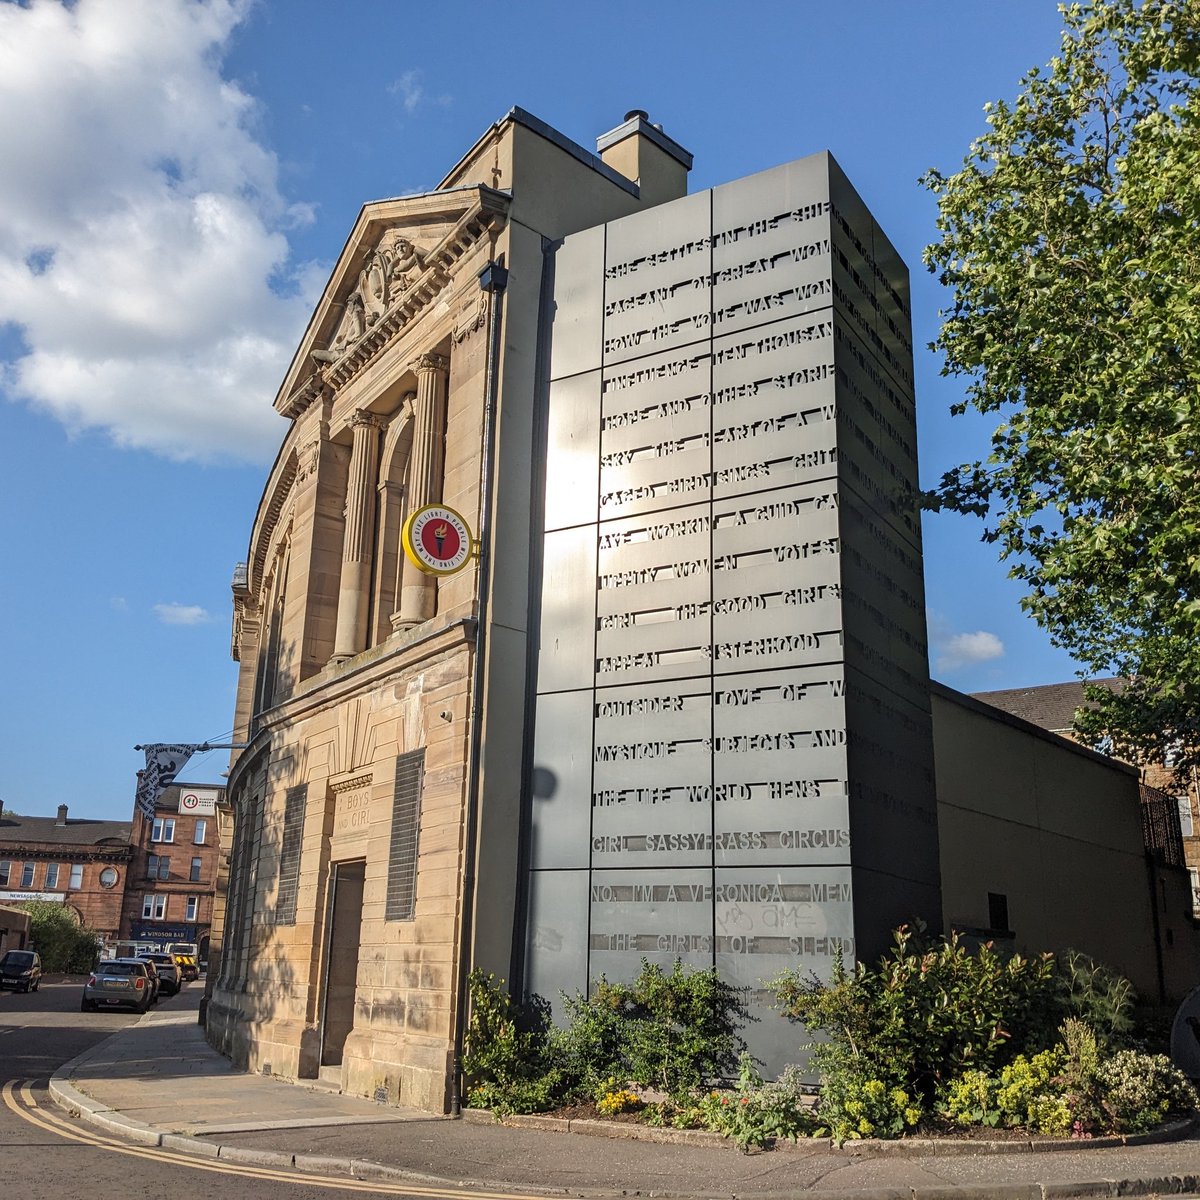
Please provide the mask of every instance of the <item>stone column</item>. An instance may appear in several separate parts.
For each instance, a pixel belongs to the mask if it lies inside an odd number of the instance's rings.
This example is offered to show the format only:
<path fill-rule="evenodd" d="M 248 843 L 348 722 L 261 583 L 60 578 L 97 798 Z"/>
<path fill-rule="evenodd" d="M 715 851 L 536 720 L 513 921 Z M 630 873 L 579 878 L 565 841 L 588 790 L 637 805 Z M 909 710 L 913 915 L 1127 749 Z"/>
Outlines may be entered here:
<path fill-rule="evenodd" d="M 374 536 L 374 510 L 378 472 L 379 440 L 384 421 L 374 414 L 362 409 L 355 411 L 350 422 L 353 432 L 353 439 L 347 487 L 346 514 L 333 662 L 343 662 L 366 648 Z"/>
<path fill-rule="evenodd" d="M 449 360 L 439 355 L 425 353 L 412 364 L 418 383 L 414 407 L 414 429 L 409 472 L 408 513 L 442 501 L 448 372 Z M 397 625 L 407 625 L 430 619 L 436 611 L 436 577 L 424 574 L 406 562 L 404 568 Z"/>

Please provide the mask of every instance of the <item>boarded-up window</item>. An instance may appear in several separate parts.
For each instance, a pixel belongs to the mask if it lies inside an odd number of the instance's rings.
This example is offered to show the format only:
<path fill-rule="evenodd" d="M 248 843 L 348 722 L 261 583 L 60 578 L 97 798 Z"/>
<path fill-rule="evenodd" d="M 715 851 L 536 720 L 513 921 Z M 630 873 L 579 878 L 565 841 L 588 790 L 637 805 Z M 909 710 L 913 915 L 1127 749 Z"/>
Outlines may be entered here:
<path fill-rule="evenodd" d="M 398 756 L 396 766 L 385 914 L 386 920 L 411 920 L 414 915 L 417 868 L 420 806 L 423 779 L 424 749 Z"/>
<path fill-rule="evenodd" d="M 290 787 L 286 792 L 284 817 L 280 855 L 276 911 L 275 920 L 278 925 L 295 925 L 304 819 L 307 798 L 307 784 Z"/>

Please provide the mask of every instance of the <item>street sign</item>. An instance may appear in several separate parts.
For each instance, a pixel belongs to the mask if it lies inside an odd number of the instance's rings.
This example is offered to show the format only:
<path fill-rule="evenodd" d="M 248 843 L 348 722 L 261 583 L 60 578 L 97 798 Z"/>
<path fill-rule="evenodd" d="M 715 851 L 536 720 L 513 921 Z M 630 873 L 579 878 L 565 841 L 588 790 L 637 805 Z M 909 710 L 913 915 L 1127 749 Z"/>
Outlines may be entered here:
<path fill-rule="evenodd" d="M 186 788 L 181 791 L 179 803 L 179 813 L 191 815 L 214 815 L 216 811 L 217 789 L 206 789 Z"/>

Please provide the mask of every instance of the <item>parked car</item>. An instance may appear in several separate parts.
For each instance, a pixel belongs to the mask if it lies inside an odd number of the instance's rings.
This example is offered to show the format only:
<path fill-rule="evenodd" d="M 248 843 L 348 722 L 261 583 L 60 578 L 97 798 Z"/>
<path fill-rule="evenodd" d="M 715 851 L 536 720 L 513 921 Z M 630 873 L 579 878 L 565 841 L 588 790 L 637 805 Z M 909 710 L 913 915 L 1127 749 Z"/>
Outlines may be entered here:
<path fill-rule="evenodd" d="M 147 964 L 138 959 L 116 959 L 100 961 L 84 986 L 81 1002 L 81 1012 L 95 1011 L 99 1007 L 127 1007 L 144 1014 L 152 1002 L 152 984 Z"/>
<path fill-rule="evenodd" d="M 0 960 L 0 988 L 7 987 L 26 992 L 38 990 L 42 974 L 42 966 L 40 957 L 36 952 L 29 950 L 8 950 Z"/>
<path fill-rule="evenodd" d="M 146 967 L 148 975 L 150 979 L 152 992 L 151 997 L 151 1004 L 157 1004 L 160 997 L 161 985 L 161 980 L 158 974 L 156 965 L 145 955 L 138 955 L 136 961 L 142 962 Z"/>
<path fill-rule="evenodd" d="M 172 956 L 164 952 L 150 952 L 137 957 L 154 964 L 159 980 L 159 994 L 171 996 L 178 994 L 182 986 L 182 976 L 177 964 Z"/>

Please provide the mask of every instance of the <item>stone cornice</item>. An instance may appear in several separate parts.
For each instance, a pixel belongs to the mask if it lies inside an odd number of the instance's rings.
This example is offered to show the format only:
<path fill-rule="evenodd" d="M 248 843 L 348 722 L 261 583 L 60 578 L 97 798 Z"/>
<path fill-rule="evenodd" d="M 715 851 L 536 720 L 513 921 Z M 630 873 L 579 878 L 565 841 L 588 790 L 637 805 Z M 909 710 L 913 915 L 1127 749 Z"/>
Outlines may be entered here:
<path fill-rule="evenodd" d="M 507 194 L 482 186 L 411 198 L 423 219 L 457 207 L 461 214 L 435 247 L 422 253 L 422 267 L 390 308 L 377 319 L 347 351 L 335 358 L 316 334 L 317 326 L 324 324 L 332 302 L 329 292 L 317 311 L 275 406 L 284 416 L 295 419 L 331 390 L 340 390 L 400 339 L 407 327 L 439 298 L 451 282 L 458 264 L 482 239 L 504 227 L 511 198 Z M 380 225 L 374 241 L 388 228 L 404 228 L 406 200 L 366 206 L 334 278 L 345 277 L 355 252 L 366 242 L 374 224 Z M 295 379 L 306 363 L 316 367 L 301 379 Z M 384 210 L 396 207 L 395 216 L 385 216 Z M 469 196 L 465 211 L 460 211 Z"/>
<path fill-rule="evenodd" d="M 381 680 L 442 656 L 460 652 L 475 645 L 476 621 L 471 617 L 449 619 L 444 625 L 436 618 L 358 655 L 341 665 L 329 667 L 299 684 L 296 692 L 277 706 L 257 715 L 258 731 L 250 746 L 237 761 L 238 765 L 255 749 L 259 738 L 268 739 L 275 726 L 286 727 L 313 711 L 338 702 L 347 696 L 373 686 Z M 237 764 L 227 786 L 232 790 Z"/>
<path fill-rule="evenodd" d="M 274 484 L 270 500 L 261 514 L 261 524 L 255 532 L 254 551 L 252 566 L 248 580 L 248 589 L 253 597 L 258 597 L 265 573 L 266 560 L 280 515 L 290 495 L 299 467 L 297 454 L 291 453 L 287 458 Z"/>
<path fill-rule="evenodd" d="M 132 845 L 99 850 L 88 850 L 68 844 L 56 846 L 36 845 L 24 845 L 20 843 L 5 843 L 0 849 L 0 858 L 23 858 L 27 860 L 47 861 L 120 864 L 130 860 L 133 853 Z M 4 894 L 0 893 L 0 903 Z"/>
<path fill-rule="evenodd" d="M 282 415 L 293 419 L 300 416 L 317 401 L 327 394 L 331 394 L 333 390 L 326 379 L 325 368 L 321 367 L 306 379 L 288 401 L 285 407 L 280 409 Z"/>
<path fill-rule="evenodd" d="M 369 772 L 364 774 L 359 774 L 351 778 L 329 783 L 329 789 L 336 795 L 349 791 L 364 788 L 370 785 L 373 779 L 373 774 Z"/>

